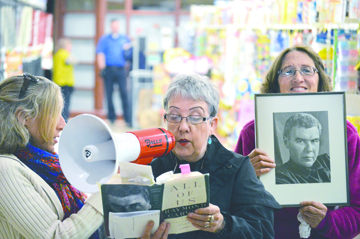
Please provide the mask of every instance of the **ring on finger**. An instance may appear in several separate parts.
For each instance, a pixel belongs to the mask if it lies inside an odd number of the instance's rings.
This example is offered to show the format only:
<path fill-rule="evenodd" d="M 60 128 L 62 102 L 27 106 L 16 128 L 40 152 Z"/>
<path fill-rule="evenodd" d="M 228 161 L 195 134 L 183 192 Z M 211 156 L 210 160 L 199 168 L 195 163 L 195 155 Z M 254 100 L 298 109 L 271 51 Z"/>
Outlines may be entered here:
<path fill-rule="evenodd" d="M 210 226 L 210 222 L 205 222 L 204 228 L 208 228 Z"/>
<path fill-rule="evenodd" d="M 210 215 L 208 218 L 208 222 L 210 222 L 210 223 L 214 221 L 214 215 Z"/>

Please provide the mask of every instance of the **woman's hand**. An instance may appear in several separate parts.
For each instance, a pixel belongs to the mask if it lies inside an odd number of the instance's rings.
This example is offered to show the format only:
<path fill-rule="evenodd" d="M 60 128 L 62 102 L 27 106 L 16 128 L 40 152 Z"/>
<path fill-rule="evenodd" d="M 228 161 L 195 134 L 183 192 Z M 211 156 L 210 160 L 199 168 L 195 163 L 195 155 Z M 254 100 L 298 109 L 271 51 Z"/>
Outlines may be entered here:
<path fill-rule="evenodd" d="M 165 222 L 162 222 L 159 227 L 153 235 L 151 237 L 151 232 L 154 225 L 154 221 L 150 220 L 147 225 L 144 233 L 139 239 L 167 239 L 170 227 L 170 224 Z"/>
<path fill-rule="evenodd" d="M 320 222 L 321 222 L 326 215 L 327 211 L 327 207 L 321 203 L 312 201 L 304 201 L 299 204 L 303 207 L 298 210 L 303 214 L 303 219 L 313 228 L 317 227 Z"/>
<path fill-rule="evenodd" d="M 216 233 L 220 232 L 224 227 L 225 225 L 224 218 L 220 211 L 219 207 L 212 204 L 210 204 L 209 207 L 197 209 L 194 213 L 189 213 L 187 218 L 192 224 L 192 225 L 201 230 Z"/>
<path fill-rule="evenodd" d="M 248 155 L 253 166 L 257 176 L 270 172 L 272 169 L 276 167 L 276 164 L 275 164 L 273 159 L 270 158 L 266 152 L 257 148 L 256 148 Z"/>

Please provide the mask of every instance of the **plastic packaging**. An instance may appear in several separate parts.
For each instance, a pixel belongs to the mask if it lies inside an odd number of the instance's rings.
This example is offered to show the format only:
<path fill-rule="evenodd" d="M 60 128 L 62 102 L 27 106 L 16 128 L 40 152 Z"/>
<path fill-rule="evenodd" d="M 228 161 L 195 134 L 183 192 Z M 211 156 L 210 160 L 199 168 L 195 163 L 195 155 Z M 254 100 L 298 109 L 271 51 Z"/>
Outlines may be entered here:
<path fill-rule="evenodd" d="M 308 238 L 310 236 L 311 230 L 310 225 L 304 220 L 301 212 L 299 212 L 297 216 L 297 218 L 300 222 L 299 229 L 300 238 Z"/>

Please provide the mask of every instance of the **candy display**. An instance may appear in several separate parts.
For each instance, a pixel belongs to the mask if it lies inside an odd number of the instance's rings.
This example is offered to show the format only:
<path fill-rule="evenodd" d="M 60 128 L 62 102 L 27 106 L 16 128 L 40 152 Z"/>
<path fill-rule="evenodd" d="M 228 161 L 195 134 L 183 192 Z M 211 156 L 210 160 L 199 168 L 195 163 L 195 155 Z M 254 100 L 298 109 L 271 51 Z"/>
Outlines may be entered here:
<path fill-rule="evenodd" d="M 185 42 L 186 49 L 177 48 L 164 53 L 164 71 L 168 74 L 165 81 L 155 81 L 155 101 L 160 110 L 161 96 L 172 75 L 181 72 L 195 72 L 209 76 L 219 87 L 221 97 L 218 115 L 220 119 L 215 133 L 226 147 L 233 149 L 243 125 L 255 117 L 254 112 L 254 95 L 260 93 L 262 82 L 274 58 L 284 49 L 295 44 L 306 44 L 312 46 L 324 62 L 327 74 L 334 76 L 334 88 L 352 93 L 356 91 L 357 72 L 355 68 L 358 56 L 358 45 L 359 37 L 357 33 L 347 28 L 342 15 L 345 11 L 339 1 L 261 0 L 236 0 L 225 6 L 192 6 L 190 20 L 186 30 L 188 37 Z M 324 25 L 329 23 L 344 23 L 344 25 Z M 355 24 L 351 29 L 358 28 L 359 24 Z M 357 12 L 360 10 L 356 8 L 351 11 Z M 343 26 L 347 29 L 339 29 Z"/>
<path fill-rule="evenodd" d="M 357 31 L 339 31 L 338 41 L 337 56 L 337 68 L 335 80 L 335 90 L 344 91 L 351 93 L 357 93 L 358 90 L 357 83 L 358 74 L 356 68 L 359 56 L 357 42 L 357 38 L 358 36 Z"/>
<path fill-rule="evenodd" d="M 228 148 L 233 148 L 239 133 L 244 123 L 254 118 L 254 95 L 260 92 L 261 84 L 273 60 L 283 49 L 296 44 L 306 44 L 312 46 L 324 62 L 327 74 L 335 77 L 334 88 L 355 94 L 357 87 L 356 81 L 357 73 L 355 67 L 358 55 L 357 46 L 348 38 L 343 40 L 343 31 L 338 28 L 345 27 L 347 35 L 350 30 L 345 23 L 345 16 L 349 21 L 349 15 L 344 7 L 344 1 L 278 0 L 240 0 L 231 2 L 227 7 L 209 6 L 191 6 L 191 24 L 194 28 L 195 35 L 190 36 L 194 44 L 191 48 L 193 55 L 199 56 L 203 55 L 212 59 L 211 80 L 215 77 L 220 86 L 221 99 L 219 113 L 220 120 L 217 129 L 217 134 Z M 353 4 L 353 19 L 360 11 L 359 6 Z M 358 34 L 352 34 L 352 39 L 358 39 Z M 352 28 L 358 28 L 359 24 L 355 24 Z M 340 42 L 336 48 L 335 42 Z"/>
<path fill-rule="evenodd" d="M 227 6 L 207 6 L 192 5 L 190 13 L 193 21 L 202 25 L 223 25 L 227 24 L 242 25 L 260 25 L 289 24 L 340 23 L 349 22 L 358 22 L 360 15 L 360 3 L 356 0 L 270 0 L 235 0 Z"/>

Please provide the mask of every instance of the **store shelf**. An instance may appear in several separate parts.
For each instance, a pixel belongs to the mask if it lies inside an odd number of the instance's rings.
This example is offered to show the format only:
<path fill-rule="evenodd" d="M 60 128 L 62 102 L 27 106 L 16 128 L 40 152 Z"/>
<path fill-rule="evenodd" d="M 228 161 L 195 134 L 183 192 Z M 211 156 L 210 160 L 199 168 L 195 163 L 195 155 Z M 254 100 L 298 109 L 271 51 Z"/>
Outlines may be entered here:
<path fill-rule="evenodd" d="M 355 30 L 359 29 L 359 26 L 360 22 L 354 22 L 350 23 L 317 23 L 313 24 L 313 26 L 319 29 L 323 28 L 326 29 L 344 29 Z"/>
<path fill-rule="evenodd" d="M 347 115 L 353 116 L 358 115 L 356 116 L 360 116 L 360 95 L 358 94 L 346 94 L 346 111 Z"/>
<path fill-rule="evenodd" d="M 208 25 L 204 24 L 199 24 L 194 27 L 208 29 L 225 29 L 229 27 L 237 29 L 262 29 L 285 30 L 295 30 L 318 29 L 349 29 L 354 30 L 359 29 L 360 22 L 353 22 L 351 23 L 324 23 L 302 24 L 229 24 L 225 25 L 217 24 L 212 24 Z"/>

